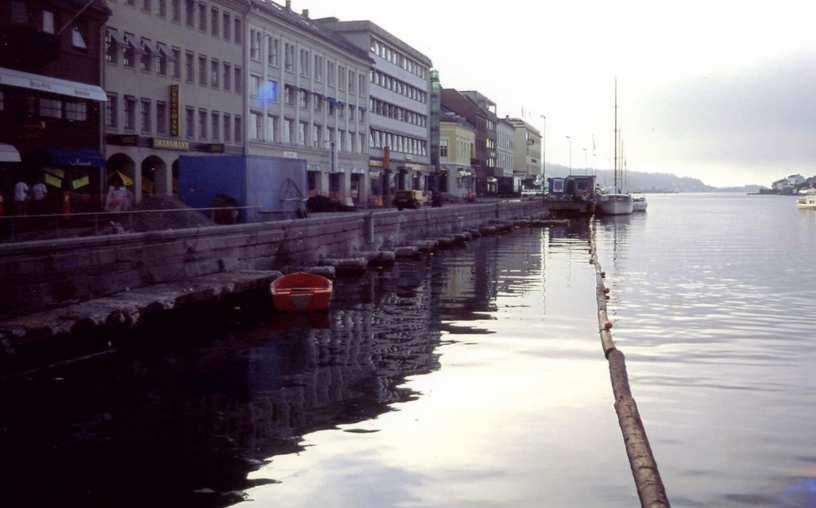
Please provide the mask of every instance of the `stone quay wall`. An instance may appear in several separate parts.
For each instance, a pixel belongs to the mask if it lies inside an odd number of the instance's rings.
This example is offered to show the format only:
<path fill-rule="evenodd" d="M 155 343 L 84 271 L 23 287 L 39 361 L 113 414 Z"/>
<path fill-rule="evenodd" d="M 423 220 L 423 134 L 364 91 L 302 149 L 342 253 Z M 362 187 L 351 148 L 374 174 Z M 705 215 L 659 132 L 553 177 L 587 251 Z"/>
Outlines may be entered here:
<path fill-rule="evenodd" d="M 0 245 L 0 317 L 13 317 L 158 284 L 181 281 L 208 275 L 243 270 L 267 270 L 318 265 L 325 258 L 353 255 L 362 252 L 393 249 L 419 240 L 430 239 L 468 230 L 496 221 L 539 216 L 544 212 L 543 202 L 536 200 L 450 206 L 415 210 L 366 212 L 324 215 L 301 220 L 63 239 Z"/>

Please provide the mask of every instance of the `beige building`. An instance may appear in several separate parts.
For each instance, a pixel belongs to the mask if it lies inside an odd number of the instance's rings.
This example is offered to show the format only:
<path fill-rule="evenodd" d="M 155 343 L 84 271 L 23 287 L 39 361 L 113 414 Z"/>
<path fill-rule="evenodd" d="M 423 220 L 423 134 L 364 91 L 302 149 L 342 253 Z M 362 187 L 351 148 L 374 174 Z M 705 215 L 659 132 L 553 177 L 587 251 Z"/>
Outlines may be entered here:
<path fill-rule="evenodd" d="M 513 144 L 513 166 L 514 176 L 518 176 L 524 178 L 534 178 L 539 177 L 542 173 L 542 168 L 541 157 L 542 153 L 541 134 L 535 127 L 522 120 L 508 117 L 505 120 L 513 126 L 515 130 L 515 134 Z"/>
<path fill-rule="evenodd" d="M 514 176 L 513 166 L 515 130 L 515 126 L 505 119 L 500 119 L 496 125 L 497 152 L 496 163 L 496 176 L 510 177 Z"/>
<path fill-rule="evenodd" d="M 369 198 L 370 182 L 368 178 L 369 154 L 369 68 L 371 61 L 367 52 L 311 20 L 308 11 L 293 12 L 289 1 L 284 6 L 271 2 L 255 2 L 247 18 L 248 27 L 246 61 L 247 104 L 245 112 L 248 154 L 303 159 L 307 161 L 309 189 L 311 195 L 319 194 L 329 196 L 349 205 L 367 206 Z"/>
<path fill-rule="evenodd" d="M 463 118 L 449 111 L 443 111 L 440 118 L 439 162 L 441 170 L 447 176 L 443 180 L 445 184 L 443 191 L 458 198 L 466 198 L 475 192 L 475 177 L 472 166 L 472 162 L 476 155 L 476 133 L 474 128 Z"/>
<path fill-rule="evenodd" d="M 138 203 L 145 194 L 171 195 L 174 190 L 174 174 L 179 156 L 201 154 L 242 154 L 244 150 L 244 42 L 246 3 L 232 0 L 107 0 L 112 11 L 105 37 L 105 60 L 104 87 L 108 95 L 105 123 L 105 144 L 108 180 L 122 179 L 132 190 Z"/>

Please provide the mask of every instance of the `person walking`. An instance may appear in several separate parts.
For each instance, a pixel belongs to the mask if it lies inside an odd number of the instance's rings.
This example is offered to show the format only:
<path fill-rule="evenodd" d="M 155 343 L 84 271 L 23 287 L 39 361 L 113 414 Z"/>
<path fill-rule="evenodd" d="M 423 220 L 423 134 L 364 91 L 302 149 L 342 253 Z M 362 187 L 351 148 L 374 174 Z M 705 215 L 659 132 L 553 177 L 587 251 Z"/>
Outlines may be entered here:
<path fill-rule="evenodd" d="M 44 182 L 40 179 L 31 187 L 31 194 L 33 198 L 33 207 L 32 209 L 34 214 L 43 214 L 47 213 L 46 200 L 48 192 L 47 188 Z"/>
<path fill-rule="evenodd" d="M 23 216 L 28 214 L 28 202 L 30 198 L 29 194 L 30 190 L 29 185 L 22 179 L 16 183 L 14 188 L 15 214 Z"/>

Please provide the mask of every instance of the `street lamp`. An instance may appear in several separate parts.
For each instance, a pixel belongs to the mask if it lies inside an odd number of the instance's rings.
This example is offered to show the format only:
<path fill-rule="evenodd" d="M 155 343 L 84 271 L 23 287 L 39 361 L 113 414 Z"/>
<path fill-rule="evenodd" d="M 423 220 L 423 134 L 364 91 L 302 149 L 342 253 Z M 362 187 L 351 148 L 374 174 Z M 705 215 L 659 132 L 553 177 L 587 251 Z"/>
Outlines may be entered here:
<path fill-rule="evenodd" d="M 542 178 L 541 187 L 543 193 L 546 186 L 546 121 L 547 119 L 546 115 L 540 115 L 543 122 L 542 137 Z"/>
<path fill-rule="evenodd" d="M 572 175 L 572 137 L 570 136 L 565 136 L 566 138 L 569 142 L 569 173 L 571 177 Z"/>

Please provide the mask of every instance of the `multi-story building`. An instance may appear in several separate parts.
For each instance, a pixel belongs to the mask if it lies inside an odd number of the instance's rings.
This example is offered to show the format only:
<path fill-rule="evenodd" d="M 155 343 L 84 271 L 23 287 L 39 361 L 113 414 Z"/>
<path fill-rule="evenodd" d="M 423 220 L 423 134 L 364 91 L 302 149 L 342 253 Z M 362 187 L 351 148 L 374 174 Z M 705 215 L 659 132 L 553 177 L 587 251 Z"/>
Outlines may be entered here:
<path fill-rule="evenodd" d="M 497 123 L 497 167 L 496 176 L 510 177 L 514 176 L 513 167 L 513 156 L 515 132 L 515 127 L 505 119 L 500 119 Z"/>
<path fill-rule="evenodd" d="M 471 163 L 476 153 L 476 129 L 461 116 L 448 110 L 443 110 L 440 119 L 439 157 L 440 168 L 443 176 L 442 181 L 442 191 L 457 198 L 469 198 L 475 193 L 475 179 Z"/>
<path fill-rule="evenodd" d="M 370 89 L 369 94 L 369 149 L 370 153 L 369 174 L 376 204 L 389 205 L 391 189 L 427 189 L 431 174 L 430 143 L 430 70 L 432 63 L 428 57 L 390 33 L 370 21 L 340 21 L 336 18 L 325 18 L 317 21 L 321 26 L 339 33 L 359 48 L 367 52 L 374 62 L 369 72 Z"/>
<path fill-rule="evenodd" d="M 16 181 L 42 180 L 50 191 L 51 201 L 36 211 L 44 213 L 64 209 L 59 201 L 67 197 L 75 210 L 95 209 L 101 204 L 103 160 L 101 153 L 102 128 L 101 114 L 107 97 L 101 87 L 102 75 L 101 31 L 110 13 L 104 1 L 56 0 L 13 0 L 0 3 L 0 192 L 8 200 Z"/>
<path fill-rule="evenodd" d="M 477 91 L 460 91 L 453 89 L 442 89 L 442 106 L 465 118 L 476 130 L 476 145 L 475 156 L 472 162 L 476 175 L 476 192 L 480 195 L 490 194 L 496 191 L 496 163 L 497 151 L 496 132 L 497 120 L 495 103 Z"/>
<path fill-rule="evenodd" d="M 235 0 L 108 0 L 112 13 L 105 36 L 105 87 L 108 95 L 105 139 L 109 181 L 121 180 L 132 187 L 137 203 L 145 195 L 155 194 L 168 195 L 174 192 L 174 176 L 179 156 L 201 154 L 244 154 L 245 111 L 244 106 L 245 75 L 244 48 L 247 30 L 244 21 L 249 4 Z"/>
<path fill-rule="evenodd" d="M 526 183 L 531 186 L 542 177 L 542 171 L 541 156 L 542 152 L 541 135 L 537 129 L 523 120 L 507 117 L 506 121 L 513 125 L 515 131 L 513 157 L 513 166 L 515 175 L 524 178 Z"/>
<path fill-rule="evenodd" d="M 290 1 L 283 6 L 271 1 L 255 2 L 248 15 L 248 49 L 244 66 L 248 90 L 245 116 L 247 120 L 247 149 L 249 154 L 303 159 L 307 161 L 310 194 L 328 195 L 348 205 L 367 206 L 370 186 L 368 177 L 369 68 L 371 63 L 366 49 L 360 49 L 339 35 L 311 20 L 306 10 L 301 14 L 292 11 Z"/>

